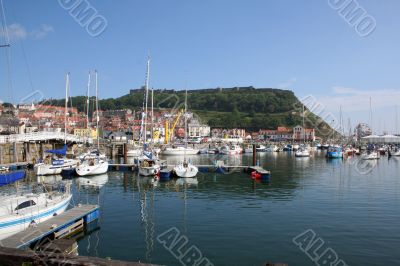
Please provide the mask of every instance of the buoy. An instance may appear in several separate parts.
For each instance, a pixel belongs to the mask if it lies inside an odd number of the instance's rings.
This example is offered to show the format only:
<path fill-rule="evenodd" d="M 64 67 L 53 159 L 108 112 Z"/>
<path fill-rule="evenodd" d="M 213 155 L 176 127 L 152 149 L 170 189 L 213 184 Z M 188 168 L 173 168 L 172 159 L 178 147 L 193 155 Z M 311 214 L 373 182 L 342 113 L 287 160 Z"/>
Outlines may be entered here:
<path fill-rule="evenodd" d="M 251 174 L 251 178 L 254 179 L 261 179 L 261 174 L 255 171 L 254 170 Z"/>

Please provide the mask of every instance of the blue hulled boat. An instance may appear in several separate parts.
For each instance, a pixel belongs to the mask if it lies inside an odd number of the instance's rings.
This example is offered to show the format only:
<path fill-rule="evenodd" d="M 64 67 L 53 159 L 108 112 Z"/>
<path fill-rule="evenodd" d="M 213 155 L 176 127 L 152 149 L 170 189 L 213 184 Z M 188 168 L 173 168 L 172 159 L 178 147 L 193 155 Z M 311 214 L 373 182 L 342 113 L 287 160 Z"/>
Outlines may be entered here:
<path fill-rule="evenodd" d="M 25 176 L 25 172 L 24 170 L 16 171 L 9 171 L 9 170 L 5 168 L 0 170 L 0 186 L 2 186 L 13 183 L 24 178 Z"/>
<path fill-rule="evenodd" d="M 328 149 L 326 157 L 329 158 L 343 158 L 343 151 L 341 147 L 338 147 L 330 146 Z"/>

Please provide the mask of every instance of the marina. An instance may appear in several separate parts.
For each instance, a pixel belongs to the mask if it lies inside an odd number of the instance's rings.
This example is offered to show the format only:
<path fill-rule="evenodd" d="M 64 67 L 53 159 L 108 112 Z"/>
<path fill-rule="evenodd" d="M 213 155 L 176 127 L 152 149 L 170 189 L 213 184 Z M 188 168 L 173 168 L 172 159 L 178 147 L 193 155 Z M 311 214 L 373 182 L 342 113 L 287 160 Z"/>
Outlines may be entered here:
<path fill-rule="evenodd" d="M 156 181 L 152 178 L 139 176 L 137 172 L 110 170 L 101 186 L 95 181 L 85 184 L 80 182 L 79 178 L 72 180 L 74 195 L 72 201 L 93 204 L 99 203 L 99 223 L 100 229 L 77 240 L 79 254 L 85 256 L 110 257 L 114 260 L 136 261 L 164 265 L 175 264 L 174 257 L 162 249 L 157 237 L 171 226 L 175 226 L 201 249 L 215 265 L 236 263 L 241 264 L 260 265 L 269 261 L 276 262 L 284 262 L 289 265 L 306 264 L 307 261 L 291 242 L 291 239 L 305 230 L 310 219 L 318 225 L 312 229 L 332 241 L 336 241 L 340 237 L 342 245 L 335 247 L 346 259 L 346 263 L 361 264 L 367 261 L 373 265 L 379 265 L 380 257 L 370 256 L 367 246 L 361 245 L 359 241 L 372 241 L 378 233 L 386 239 L 386 245 L 376 248 L 376 252 L 383 252 L 392 258 L 393 263 L 399 260 L 395 251 L 390 252 L 392 245 L 396 242 L 397 227 L 389 226 L 383 235 L 379 228 L 380 217 L 388 212 L 393 214 L 387 222 L 400 218 L 396 198 L 400 189 L 396 174 L 400 166 L 397 158 L 385 156 L 386 160 L 380 160 L 367 175 L 360 174 L 355 166 L 356 157 L 350 157 L 345 160 L 328 160 L 325 155 L 326 151 L 321 150 L 313 153 L 312 158 L 296 158 L 292 152 L 257 152 L 256 159 L 262 167 L 244 167 L 237 171 L 211 172 L 201 171 L 193 181 L 173 178 Z M 191 161 L 200 167 L 215 167 L 215 161 L 228 166 L 235 164 L 244 166 L 253 164 L 253 155 L 203 155 L 187 156 Z M 267 168 L 273 173 L 268 181 L 253 179 L 248 171 L 261 171 Z M 253 252 L 247 253 L 242 251 L 228 257 L 219 254 L 227 254 L 227 240 L 232 249 L 238 245 Z M 369 232 L 356 242 L 351 236 L 365 229 L 367 225 Z M 332 226 L 341 226 L 350 233 L 338 237 Z M 28 177 L 18 186 L 23 187 L 33 183 L 32 172 L 28 170 Z M 254 257 L 250 255 L 254 252 L 265 254 L 263 244 L 270 244 L 270 254 Z M 128 256 L 122 252 L 124 246 L 136 247 Z M 179 157 L 166 157 L 169 166 L 179 161 Z M 348 252 L 348 247 L 359 251 L 362 256 L 354 256 Z M 313 213 L 325 209 L 330 209 L 322 216 L 314 216 Z M 209 242 L 210 235 L 218 235 L 217 241 Z M 369 217 L 362 211 L 358 208 L 367 208 L 370 212 Z M 389 197 L 392 204 L 387 205 L 383 198 Z M 344 218 L 340 221 L 334 218 L 339 213 Z M 364 186 L 368 183 L 376 188 L 371 190 Z M 48 225 L 62 223 L 48 221 Z M 111 248 L 108 244 L 111 240 L 115 243 Z M 238 227 L 247 229 L 238 231 Z M 281 214 L 276 216 L 278 209 Z M 118 237 L 118 243 L 113 240 Z M 12 189 L 12 185 L 5 188 Z"/>
<path fill-rule="evenodd" d="M 398 35 L 400 2 L 389 0 L 379 4 L 368 1 L 277 1 L 118 1 L 112 2 L 103 0 L 33 1 L 0 0 L 0 266 L 149 266 L 153 265 L 210 266 L 224 265 L 251 266 L 301 266 L 400 265 L 400 133 L 398 107 L 400 101 Z"/>

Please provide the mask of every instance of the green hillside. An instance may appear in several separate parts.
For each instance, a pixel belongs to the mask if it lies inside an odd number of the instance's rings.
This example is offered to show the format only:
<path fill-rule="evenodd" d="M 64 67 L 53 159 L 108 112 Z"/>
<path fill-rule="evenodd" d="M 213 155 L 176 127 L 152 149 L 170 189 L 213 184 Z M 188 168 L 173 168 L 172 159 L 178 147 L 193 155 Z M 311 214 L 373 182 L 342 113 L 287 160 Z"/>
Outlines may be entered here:
<path fill-rule="evenodd" d="M 239 88 L 235 88 L 192 90 L 188 91 L 188 109 L 194 113 L 204 123 L 206 123 L 213 127 L 231 128 L 240 127 L 251 130 L 264 129 L 274 129 L 279 126 L 286 126 L 290 127 L 298 125 L 302 123 L 301 113 L 302 106 L 297 98 L 292 91 L 276 89 L 256 89 L 252 87 L 243 87 Z M 137 90 L 133 90 L 128 94 L 118 98 L 114 98 L 100 100 L 99 105 L 102 110 L 112 110 L 129 108 L 137 110 L 143 107 L 144 92 L 143 88 Z M 154 90 L 154 109 L 184 109 L 185 91 L 165 90 Z M 329 126 L 320 120 L 313 113 L 307 112 L 306 123 L 307 127 L 313 127 L 315 126 L 323 131 L 329 130 Z M 84 111 L 86 102 L 85 96 L 72 97 L 72 103 L 80 111 Z M 61 99 L 59 100 L 47 100 L 50 104 L 63 106 L 65 100 Z"/>

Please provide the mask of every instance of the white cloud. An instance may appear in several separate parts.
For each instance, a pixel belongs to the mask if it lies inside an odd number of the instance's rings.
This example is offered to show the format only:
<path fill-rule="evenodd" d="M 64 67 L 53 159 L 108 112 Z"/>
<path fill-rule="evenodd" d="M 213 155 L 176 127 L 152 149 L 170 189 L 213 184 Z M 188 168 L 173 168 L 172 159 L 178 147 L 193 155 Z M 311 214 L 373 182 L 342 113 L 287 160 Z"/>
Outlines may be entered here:
<path fill-rule="evenodd" d="M 0 32 L 0 36 L 4 38 L 7 38 L 6 33 L 7 31 L 10 41 L 22 40 L 31 37 L 38 39 L 47 36 L 49 33 L 54 32 L 54 28 L 51 26 L 46 24 L 42 24 L 40 28 L 35 30 L 29 31 L 22 25 L 17 23 L 14 23 L 7 26 L 5 32 L 4 30 Z"/>
<path fill-rule="evenodd" d="M 41 29 L 32 32 L 32 35 L 36 38 L 38 39 L 43 38 L 47 35 L 52 32 L 54 32 L 54 28 L 52 26 L 45 24 L 44 24 L 39 28 Z"/>
<path fill-rule="evenodd" d="M 277 88 L 282 89 L 287 89 L 291 88 L 293 84 L 297 81 L 297 78 L 293 77 L 294 78 L 291 78 L 288 80 L 281 83 L 277 85 Z"/>
<path fill-rule="evenodd" d="M 5 30 L 4 30 L 0 33 L 2 37 L 7 37 L 6 32 L 8 33 L 8 36 L 11 41 L 14 40 L 24 39 L 28 36 L 28 32 L 27 31 L 22 25 L 15 23 L 7 26 L 6 26 Z"/>

